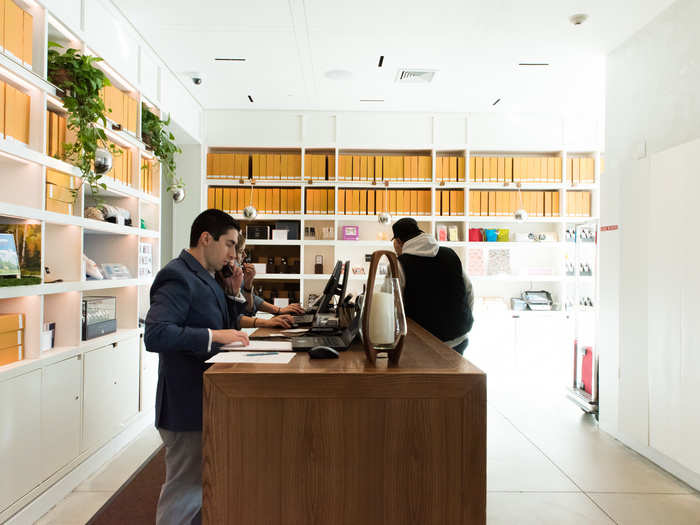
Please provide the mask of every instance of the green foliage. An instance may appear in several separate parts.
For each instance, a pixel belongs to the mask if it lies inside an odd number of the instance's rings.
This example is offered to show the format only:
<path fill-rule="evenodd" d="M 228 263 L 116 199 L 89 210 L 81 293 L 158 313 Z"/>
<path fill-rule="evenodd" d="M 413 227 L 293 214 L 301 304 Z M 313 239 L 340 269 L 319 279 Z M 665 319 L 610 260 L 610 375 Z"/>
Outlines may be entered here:
<path fill-rule="evenodd" d="M 145 104 L 142 104 L 142 138 L 143 142 L 152 148 L 155 155 L 160 161 L 164 169 L 163 172 L 167 178 L 168 182 L 167 190 L 171 191 L 185 186 L 184 182 L 181 178 L 176 176 L 176 171 L 175 154 L 182 154 L 181 148 L 174 143 L 175 137 L 167 128 L 170 123 L 170 117 L 166 120 L 161 120 L 158 116 L 151 112 Z"/>
<path fill-rule="evenodd" d="M 49 42 L 48 59 L 48 79 L 63 92 L 63 103 L 69 114 L 66 126 L 77 136 L 75 144 L 65 144 L 64 160 L 71 161 L 81 170 L 83 182 L 88 183 L 94 195 L 98 194 L 100 189 L 106 189 L 106 185 L 99 182 L 102 177 L 93 171 L 96 148 L 107 147 L 107 138 L 104 130 L 94 125 L 101 122 L 106 128 L 105 108 L 104 103 L 100 97 L 100 90 L 105 86 L 110 85 L 110 81 L 102 71 L 93 65 L 102 58 L 83 55 L 78 50 L 70 48 L 62 52 L 52 48 L 62 47 L 54 42 Z M 109 150 L 116 155 L 116 149 L 110 144 Z"/>

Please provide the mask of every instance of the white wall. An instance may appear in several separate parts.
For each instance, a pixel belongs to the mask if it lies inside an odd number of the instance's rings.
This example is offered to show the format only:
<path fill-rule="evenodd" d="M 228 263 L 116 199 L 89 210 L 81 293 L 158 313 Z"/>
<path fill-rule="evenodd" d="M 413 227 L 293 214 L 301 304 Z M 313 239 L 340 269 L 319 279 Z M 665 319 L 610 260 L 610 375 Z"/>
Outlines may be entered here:
<path fill-rule="evenodd" d="M 184 180 L 186 187 L 186 199 L 179 203 L 173 204 L 172 239 L 172 256 L 165 255 L 164 263 L 168 261 L 173 257 L 177 257 L 182 249 L 189 247 L 189 237 L 191 225 L 194 219 L 205 207 L 203 197 L 201 179 L 203 171 L 205 155 L 204 157 L 202 145 L 182 145 L 183 154 L 177 156 L 177 174 Z M 165 193 L 163 200 L 171 200 L 170 195 Z"/>
<path fill-rule="evenodd" d="M 573 117 L 553 114 L 502 113 L 498 112 L 473 113 L 342 112 L 235 110 L 205 110 L 205 144 L 210 147 L 269 147 L 317 146 L 406 148 L 423 147 L 433 144 L 438 148 L 463 146 L 468 143 L 476 147 L 502 147 L 506 150 L 558 150 L 573 146 L 582 151 L 603 149 L 603 124 L 596 115 Z M 605 105 L 601 96 L 600 105 Z"/>
<path fill-rule="evenodd" d="M 700 334 L 695 315 L 698 298 L 696 235 L 697 159 L 691 152 L 699 152 L 696 140 L 700 138 L 700 40 L 696 37 L 700 19 L 700 1 L 679 0 L 609 56 L 606 122 L 607 173 L 603 176 L 602 224 L 622 224 L 619 233 L 601 233 L 601 320 L 601 426 L 699 488 L 700 484 L 700 462 L 695 451 L 700 438 L 697 420 L 697 394 L 684 390 L 688 378 L 700 379 L 700 367 L 692 346 Z"/>

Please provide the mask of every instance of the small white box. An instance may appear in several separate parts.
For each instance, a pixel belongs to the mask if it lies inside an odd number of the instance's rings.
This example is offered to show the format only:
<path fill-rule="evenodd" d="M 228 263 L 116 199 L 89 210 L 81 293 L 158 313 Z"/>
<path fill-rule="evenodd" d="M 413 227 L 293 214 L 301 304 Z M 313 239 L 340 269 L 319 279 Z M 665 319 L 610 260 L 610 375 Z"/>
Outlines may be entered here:
<path fill-rule="evenodd" d="M 52 348 L 53 331 L 52 330 L 48 331 L 40 331 L 40 352 L 44 352 Z"/>
<path fill-rule="evenodd" d="M 273 229 L 272 232 L 272 240 L 277 240 L 286 241 L 288 238 L 288 230 L 282 229 Z"/>

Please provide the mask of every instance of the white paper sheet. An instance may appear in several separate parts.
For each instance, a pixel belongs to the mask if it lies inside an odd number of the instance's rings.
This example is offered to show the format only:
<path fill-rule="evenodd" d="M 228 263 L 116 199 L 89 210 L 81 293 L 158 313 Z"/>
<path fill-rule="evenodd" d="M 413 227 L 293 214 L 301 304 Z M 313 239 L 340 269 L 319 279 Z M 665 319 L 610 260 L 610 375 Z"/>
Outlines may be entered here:
<path fill-rule="evenodd" d="M 308 332 L 309 328 L 297 328 L 295 329 L 289 329 L 283 330 L 283 333 L 288 334 L 299 334 L 303 333 Z"/>
<path fill-rule="evenodd" d="M 232 343 L 221 347 L 221 350 L 246 351 L 279 351 L 292 352 L 292 344 L 290 341 L 278 340 L 250 340 L 250 344 L 248 346 L 244 346 L 239 342 Z"/>
<path fill-rule="evenodd" d="M 293 359 L 296 354 L 291 352 L 271 353 L 260 355 L 260 352 L 222 352 L 217 354 L 205 363 L 233 363 L 272 364 L 287 364 Z"/>

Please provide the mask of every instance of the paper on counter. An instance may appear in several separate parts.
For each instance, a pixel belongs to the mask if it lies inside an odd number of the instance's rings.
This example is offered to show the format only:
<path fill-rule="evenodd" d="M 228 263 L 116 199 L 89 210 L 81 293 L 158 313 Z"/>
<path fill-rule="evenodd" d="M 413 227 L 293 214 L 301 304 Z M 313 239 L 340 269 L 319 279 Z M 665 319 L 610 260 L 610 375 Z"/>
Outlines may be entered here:
<path fill-rule="evenodd" d="M 284 330 L 282 331 L 286 334 L 299 334 L 303 333 L 308 332 L 309 328 L 298 328 L 294 329 L 289 329 Z"/>
<path fill-rule="evenodd" d="M 292 360 L 296 353 L 287 352 L 283 353 L 272 353 L 265 355 L 250 356 L 248 352 L 240 352 L 220 352 L 205 362 L 208 363 L 233 363 L 270 364 L 287 364 Z"/>
<path fill-rule="evenodd" d="M 277 351 L 292 352 L 292 344 L 290 341 L 274 340 L 250 340 L 249 346 L 243 346 L 243 344 L 239 342 L 230 343 L 221 347 L 221 350 L 232 350 L 239 351 L 243 350 L 248 351 Z"/>

